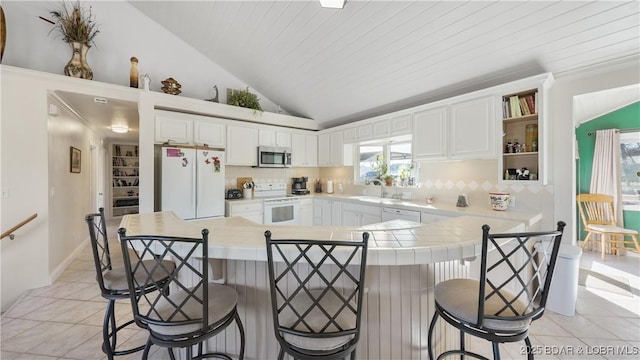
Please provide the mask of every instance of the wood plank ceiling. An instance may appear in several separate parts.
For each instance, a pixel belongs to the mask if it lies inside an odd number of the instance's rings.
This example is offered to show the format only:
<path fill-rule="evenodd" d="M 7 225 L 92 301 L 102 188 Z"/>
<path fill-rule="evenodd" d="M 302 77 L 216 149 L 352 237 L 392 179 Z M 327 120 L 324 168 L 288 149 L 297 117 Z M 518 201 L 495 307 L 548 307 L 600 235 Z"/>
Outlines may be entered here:
<path fill-rule="evenodd" d="M 292 114 L 316 119 L 323 127 L 332 126 L 547 71 L 557 73 L 627 57 L 638 56 L 640 47 L 640 2 L 526 1 L 352 1 L 342 10 L 320 8 L 318 1 L 131 1 L 132 5 L 253 88 L 260 92 Z"/>

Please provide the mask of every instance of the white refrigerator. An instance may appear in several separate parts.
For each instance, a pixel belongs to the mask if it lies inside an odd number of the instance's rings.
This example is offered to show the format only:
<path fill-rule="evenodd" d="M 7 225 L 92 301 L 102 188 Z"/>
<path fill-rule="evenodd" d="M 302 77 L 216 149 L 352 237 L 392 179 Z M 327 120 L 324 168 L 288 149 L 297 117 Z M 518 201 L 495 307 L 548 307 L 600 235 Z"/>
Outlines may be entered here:
<path fill-rule="evenodd" d="M 162 147 L 161 180 L 161 209 L 165 211 L 170 210 L 183 219 L 191 219 L 211 217 L 224 217 L 225 205 L 224 186 L 225 182 L 224 151 L 205 149 L 198 149 L 174 147 Z"/>

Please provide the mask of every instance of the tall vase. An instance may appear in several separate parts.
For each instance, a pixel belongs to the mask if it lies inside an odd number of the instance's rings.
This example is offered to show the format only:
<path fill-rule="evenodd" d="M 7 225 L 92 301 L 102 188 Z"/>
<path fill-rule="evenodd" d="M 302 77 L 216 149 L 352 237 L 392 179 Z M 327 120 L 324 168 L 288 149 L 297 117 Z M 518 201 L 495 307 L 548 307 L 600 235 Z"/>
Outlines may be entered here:
<path fill-rule="evenodd" d="M 91 80 L 93 78 L 93 74 L 92 70 L 86 61 L 86 57 L 89 47 L 86 43 L 80 42 L 71 42 L 73 53 L 71 58 L 67 65 L 65 66 L 64 71 L 65 75 L 73 77 Z"/>

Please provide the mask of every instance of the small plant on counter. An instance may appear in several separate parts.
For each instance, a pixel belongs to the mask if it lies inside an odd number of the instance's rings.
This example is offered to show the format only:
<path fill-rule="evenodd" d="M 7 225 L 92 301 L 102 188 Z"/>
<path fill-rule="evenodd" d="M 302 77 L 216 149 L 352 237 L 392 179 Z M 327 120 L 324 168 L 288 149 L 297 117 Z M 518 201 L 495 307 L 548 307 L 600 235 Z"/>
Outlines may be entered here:
<path fill-rule="evenodd" d="M 253 109 L 255 113 L 255 111 L 262 111 L 262 109 L 258 98 L 256 94 L 249 92 L 248 86 L 246 89 L 238 91 L 233 91 L 227 100 L 227 104 L 242 107 Z"/>

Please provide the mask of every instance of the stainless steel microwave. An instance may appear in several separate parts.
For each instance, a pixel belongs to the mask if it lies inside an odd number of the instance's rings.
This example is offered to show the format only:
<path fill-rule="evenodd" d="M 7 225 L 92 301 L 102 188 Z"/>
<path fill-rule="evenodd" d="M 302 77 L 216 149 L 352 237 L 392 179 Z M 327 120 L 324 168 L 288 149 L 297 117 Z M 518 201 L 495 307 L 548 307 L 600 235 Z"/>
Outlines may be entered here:
<path fill-rule="evenodd" d="M 291 149 L 283 147 L 273 147 L 259 146 L 258 149 L 258 167 L 282 168 L 291 166 Z"/>

